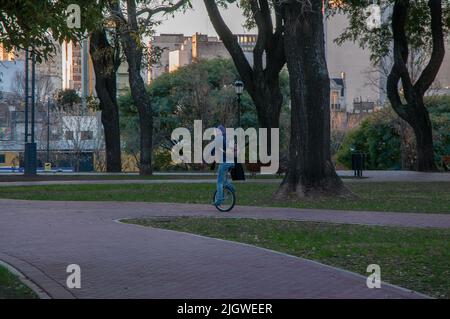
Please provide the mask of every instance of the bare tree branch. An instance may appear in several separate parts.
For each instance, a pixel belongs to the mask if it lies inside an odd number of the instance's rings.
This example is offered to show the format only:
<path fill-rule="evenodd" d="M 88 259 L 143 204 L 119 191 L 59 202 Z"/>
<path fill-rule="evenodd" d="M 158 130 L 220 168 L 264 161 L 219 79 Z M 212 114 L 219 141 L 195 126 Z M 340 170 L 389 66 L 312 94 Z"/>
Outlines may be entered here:
<path fill-rule="evenodd" d="M 190 1 L 188 0 L 179 0 L 177 3 L 173 4 L 164 5 L 158 6 L 154 8 L 150 8 L 146 7 L 142 9 L 137 11 L 135 15 L 140 16 L 146 12 L 149 16 L 153 16 L 158 13 L 163 13 L 165 14 L 174 12 L 180 8 L 184 5 Z"/>
<path fill-rule="evenodd" d="M 205 5 L 208 13 L 210 17 L 211 21 L 225 46 L 230 53 L 235 64 L 245 84 L 246 88 L 249 92 L 253 92 L 253 74 L 252 69 L 246 58 L 242 49 L 237 41 L 236 37 L 232 33 L 224 21 L 217 6 L 216 0 L 204 0 Z"/>
<path fill-rule="evenodd" d="M 425 93 L 432 84 L 436 77 L 442 64 L 444 58 L 445 52 L 445 48 L 443 31 L 442 12 L 442 0 L 429 0 L 428 5 L 430 9 L 431 13 L 431 24 L 433 48 L 430 60 L 427 66 L 426 66 L 418 80 L 414 86 L 418 93 L 422 95 Z"/>

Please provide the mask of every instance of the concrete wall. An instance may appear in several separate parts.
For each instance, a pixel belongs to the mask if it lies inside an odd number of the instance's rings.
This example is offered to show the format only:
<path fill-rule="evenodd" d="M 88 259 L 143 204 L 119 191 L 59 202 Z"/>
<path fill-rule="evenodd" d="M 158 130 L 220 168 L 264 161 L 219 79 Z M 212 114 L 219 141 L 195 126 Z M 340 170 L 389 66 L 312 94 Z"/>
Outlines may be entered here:
<path fill-rule="evenodd" d="M 332 111 L 330 115 L 331 115 L 331 129 L 338 131 L 344 131 L 358 127 L 363 119 L 373 113 L 350 113 L 343 111 L 338 112 Z"/>
<path fill-rule="evenodd" d="M 450 89 L 450 37 L 446 42 L 446 52 L 443 63 L 437 76 L 436 81 L 440 88 L 446 89 Z"/>
<path fill-rule="evenodd" d="M 207 35 L 195 33 L 192 37 L 192 61 L 203 59 L 222 58 L 231 58 L 228 52 L 223 43 L 216 37 L 208 37 Z"/>

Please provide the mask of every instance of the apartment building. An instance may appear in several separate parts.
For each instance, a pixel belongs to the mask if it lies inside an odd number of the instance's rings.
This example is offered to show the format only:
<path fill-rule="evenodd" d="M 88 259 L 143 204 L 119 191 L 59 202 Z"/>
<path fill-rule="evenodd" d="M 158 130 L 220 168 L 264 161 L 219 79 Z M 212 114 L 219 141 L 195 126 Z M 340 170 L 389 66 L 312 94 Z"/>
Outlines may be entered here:
<path fill-rule="evenodd" d="M 154 36 L 153 40 L 149 44 L 149 48 L 152 50 L 159 51 L 159 61 L 153 65 L 148 73 L 148 83 L 160 76 L 161 74 L 169 72 L 170 64 L 170 53 L 181 49 L 187 39 L 183 34 L 161 34 L 157 36 Z"/>
<path fill-rule="evenodd" d="M 231 58 L 222 41 L 217 37 L 199 33 L 189 36 L 185 36 L 182 34 L 163 34 L 154 37 L 150 45 L 153 48 L 159 48 L 161 54 L 160 61 L 151 67 L 149 73 L 149 82 L 155 79 L 163 73 L 175 71 L 178 68 L 203 59 L 222 58 Z M 257 35 L 253 34 L 236 34 L 237 41 L 242 48 L 250 64 L 253 64 L 253 56 L 252 52 L 256 43 Z"/>

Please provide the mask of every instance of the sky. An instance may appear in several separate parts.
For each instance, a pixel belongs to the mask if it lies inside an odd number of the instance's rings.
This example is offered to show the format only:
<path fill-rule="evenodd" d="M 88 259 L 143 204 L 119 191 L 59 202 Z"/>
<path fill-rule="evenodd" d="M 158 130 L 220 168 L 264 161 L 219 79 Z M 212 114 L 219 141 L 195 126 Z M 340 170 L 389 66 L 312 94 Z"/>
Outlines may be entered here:
<path fill-rule="evenodd" d="M 217 35 L 209 19 L 203 0 L 192 0 L 193 9 L 191 9 L 185 12 L 178 12 L 173 16 L 168 16 L 162 19 L 162 24 L 157 29 L 157 34 L 164 33 L 182 33 L 186 35 L 191 35 L 197 32 L 210 35 Z M 221 10 L 223 18 L 233 33 L 251 33 L 243 28 L 242 25 L 244 21 L 241 11 L 236 5 L 230 5 L 228 9 L 225 10 Z"/>

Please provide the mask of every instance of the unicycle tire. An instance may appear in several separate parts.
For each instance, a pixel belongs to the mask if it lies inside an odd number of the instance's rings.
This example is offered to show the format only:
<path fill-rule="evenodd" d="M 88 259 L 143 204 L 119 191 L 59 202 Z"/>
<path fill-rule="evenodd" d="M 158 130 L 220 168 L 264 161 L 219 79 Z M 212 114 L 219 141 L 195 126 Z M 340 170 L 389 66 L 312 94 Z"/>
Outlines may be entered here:
<path fill-rule="evenodd" d="M 215 207 L 221 212 L 227 212 L 231 211 L 234 207 L 236 202 L 236 198 L 235 193 L 230 187 L 224 187 L 223 193 L 224 199 L 224 200 L 221 205 L 218 205 L 214 204 Z M 216 198 L 217 190 L 216 190 L 213 197 L 213 202 L 215 203 L 216 202 Z"/>

